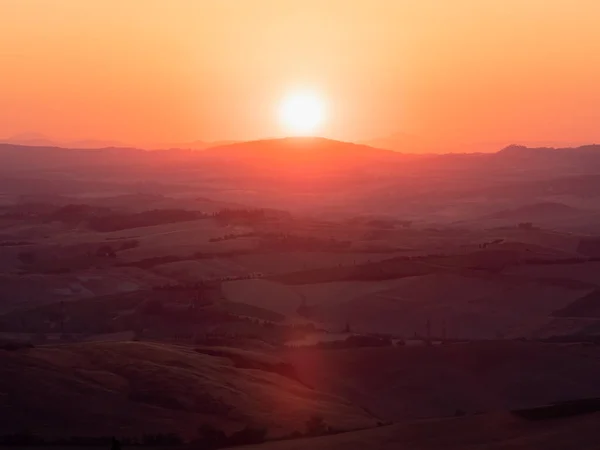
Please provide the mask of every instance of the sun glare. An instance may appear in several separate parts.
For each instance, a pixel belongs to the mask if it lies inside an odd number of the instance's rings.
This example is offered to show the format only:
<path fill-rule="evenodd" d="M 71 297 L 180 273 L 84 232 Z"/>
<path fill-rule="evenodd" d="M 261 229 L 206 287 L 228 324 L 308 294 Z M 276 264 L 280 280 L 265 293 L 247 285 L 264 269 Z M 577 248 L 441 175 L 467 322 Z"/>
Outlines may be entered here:
<path fill-rule="evenodd" d="M 303 136 L 315 134 L 322 125 L 325 119 L 325 106 L 323 101 L 319 96 L 312 92 L 295 92 L 284 98 L 280 106 L 279 117 L 286 133 Z"/>

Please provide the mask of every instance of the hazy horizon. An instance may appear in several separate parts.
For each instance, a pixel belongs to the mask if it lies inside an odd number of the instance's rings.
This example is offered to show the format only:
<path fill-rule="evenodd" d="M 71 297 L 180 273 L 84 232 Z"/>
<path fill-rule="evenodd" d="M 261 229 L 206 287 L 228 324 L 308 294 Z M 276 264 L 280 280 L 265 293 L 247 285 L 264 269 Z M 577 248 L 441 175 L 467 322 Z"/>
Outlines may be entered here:
<path fill-rule="evenodd" d="M 347 140 L 334 139 L 318 135 L 304 136 L 268 136 L 245 140 L 226 140 L 210 141 L 198 139 L 187 142 L 161 142 L 138 145 L 128 142 L 91 138 L 87 138 L 76 140 L 61 140 L 40 133 L 30 132 L 0 138 L 0 144 L 8 144 L 24 146 L 42 147 L 46 146 L 66 148 L 98 149 L 109 148 L 139 148 L 147 150 L 189 149 L 200 150 L 248 142 L 256 142 L 287 139 L 292 138 L 305 138 L 324 139 L 366 146 L 410 154 L 480 153 L 494 153 L 500 151 L 509 146 L 520 146 L 534 148 L 574 148 L 589 145 L 596 145 L 596 142 L 571 141 L 541 141 L 451 142 L 444 146 L 425 141 L 418 136 L 399 134 L 364 140 Z"/>

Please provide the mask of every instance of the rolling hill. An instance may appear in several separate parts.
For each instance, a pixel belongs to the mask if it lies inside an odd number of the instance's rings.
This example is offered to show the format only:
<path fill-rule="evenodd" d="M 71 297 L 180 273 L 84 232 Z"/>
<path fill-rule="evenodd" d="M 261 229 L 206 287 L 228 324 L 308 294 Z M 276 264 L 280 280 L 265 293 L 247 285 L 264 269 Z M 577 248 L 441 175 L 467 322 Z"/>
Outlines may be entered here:
<path fill-rule="evenodd" d="M 188 438 L 194 437 L 200 424 L 208 423 L 225 430 L 237 430 L 247 424 L 256 424 L 268 427 L 271 436 L 299 430 L 311 415 L 319 414 L 343 430 L 373 426 L 376 420 L 360 408 L 335 395 L 318 391 L 297 380 L 291 367 L 286 373 L 280 359 L 238 350 L 196 349 L 152 343 L 126 342 L 97 342 L 43 347 L 9 352 L 0 350 L 0 413 L 3 419 L 0 425 L 0 434 L 28 429 L 45 436 L 96 435 L 117 434 L 129 436 L 158 432 L 176 432 Z"/>
<path fill-rule="evenodd" d="M 303 163 L 325 164 L 334 162 L 344 167 L 346 161 L 355 163 L 372 161 L 379 162 L 405 159 L 407 156 L 392 151 L 376 148 L 364 145 L 315 137 L 296 137 L 288 138 L 243 142 L 209 148 L 201 154 L 202 158 L 221 159 L 234 163 L 244 163 L 248 162 L 280 164 L 289 162 L 294 164 Z M 328 169 L 325 165 L 322 169 Z"/>
<path fill-rule="evenodd" d="M 499 425 L 493 418 L 481 439 L 490 439 L 489 430 L 500 425 L 493 435 L 532 426 L 507 415 L 487 415 L 478 413 L 532 407 L 553 402 L 600 395 L 596 381 L 600 371 L 597 348 L 514 342 L 467 343 L 436 347 L 371 348 L 340 350 L 245 350 L 221 347 L 192 347 L 149 342 L 92 342 L 42 346 L 9 351 L 0 350 L 0 412 L 3 418 L 0 433 L 26 429 L 43 436 L 106 435 L 134 436 L 150 432 L 176 432 L 188 439 L 194 436 L 199 426 L 206 423 L 230 432 L 246 425 L 266 426 L 272 438 L 303 429 L 307 419 L 314 415 L 321 416 L 327 424 L 340 431 L 374 427 L 378 422 L 401 421 L 397 429 L 411 430 L 413 426 L 440 426 L 440 436 L 472 439 L 474 431 L 464 434 L 473 424 L 496 417 L 504 417 Z M 437 421 L 405 423 L 409 419 L 478 414 L 455 421 L 471 423 L 455 435 L 442 433 L 444 424 L 461 426 L 461 422 Z M 310 442 L 291 441 L 270 444 L 264 448 L 296 448 Z M 382 427 L 365 433 L 385 433 L 395 428 Z M 415 436 L 414 445 L 422 444 L 423 435 Z M 345 440 L 346 434 L 322 440 Z"/>
<path fill-rule="evenodd" d="M 598 347 L 568 346 L 534 343 L 495 341 L 451 344 L 427 347 L 416 346 L 335 350 L 291 349 L 287 351 L 287 360 L 294 365 L 300 378 L 315 388 L 334 393 L 363 406 L 380 418 L 394 421 L 445 416 L 452 416 L 459 410 L 470 414 L 480 412 L 532 407 L 558 401 L 600 396 L 600 388 L 595 380 L 600 372 Z"/>
<path fill-rule="evenodd" d="M 597 432 L 597 424 L 600 419 L 599 414 L 536 423 L 519 419 L 507 413 L 494 413 L 462 418 L 423 421 L 382 427 L 375 429 L 322 437 L 290 441 L 275 442 L 245 447 L 249 450 L 303 450 L 307 448 L 318 450 L 394 450 L 398 449 L 409 450 L 536 450 L 592 450 L 597 448 L 600 444 Z"/>

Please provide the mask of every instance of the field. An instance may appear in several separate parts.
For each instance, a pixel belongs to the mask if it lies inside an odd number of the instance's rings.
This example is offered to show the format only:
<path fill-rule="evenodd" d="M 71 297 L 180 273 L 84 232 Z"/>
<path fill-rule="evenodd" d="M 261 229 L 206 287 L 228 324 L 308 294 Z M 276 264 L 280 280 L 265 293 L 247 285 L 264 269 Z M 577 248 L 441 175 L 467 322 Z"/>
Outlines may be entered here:
<path fill-rule="evenodd" d="M 318 328 L 336 331 L 349 325 L 355 331 L 365 333 L 386 333 L 399 337 L 424 336 L 429 332 L 439 337 L 477 339 L 541 337 L 579 332 L 584 325 L 557 319 L 554 313 L 590 294 L 598 287 L 595 277 L 597 262 L 578 252 L 582 238 L 574 234 L 538 229 L 450 230 L 391 228 L 385 224 L 346 223 L 305 218 L 291 219 L 289 215 L 277 212 L 271 217 L 249 221 L 241 212 L 241 217 L 225 220 L 212 216 L 194 220 L 99 232 L 82 225 L 67 227 L 49 237 L 30 235 L 26 241 L 19 233 L 11 235 L 2 258 L 6 269 L 0 277 L 0 285 L 8 295 L 0 307 L 0 312 L 9 313 L 17 308 L 24 315 L 37 305 L 147 291 L 166 286 L 196 286 L 207 281 L 218 283 L 218 299 L 270 311 L 291 323 L 309 320 Z M 66 207 L 59 207 L 64 221 Z M 87 208 L 76 214 L 89 214 Z M 102 207 L 111 204 L 108 198 Z"/>

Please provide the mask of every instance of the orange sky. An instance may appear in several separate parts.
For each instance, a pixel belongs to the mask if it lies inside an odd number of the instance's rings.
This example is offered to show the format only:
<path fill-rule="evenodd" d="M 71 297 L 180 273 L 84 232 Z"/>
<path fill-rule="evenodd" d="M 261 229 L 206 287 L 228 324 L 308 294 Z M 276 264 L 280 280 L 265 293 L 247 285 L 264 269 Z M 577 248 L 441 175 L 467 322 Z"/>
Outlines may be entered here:
<path fill-rule="evenodd" d="M 600 142 L 600 0 L 119 0 L 0 0 L 0 137 L 34 131 L 61 139 L 114 139 L 138 145 L 197 140 L 248 139 L 282 135 L 275 113 L 279 98 L 299 87 L 311 87 L 326 97 L 331 115 L 321 135 L 345 140 L 374 138 L 401 131 L 437 140 L 511 142 L 533 140 Z"/>

